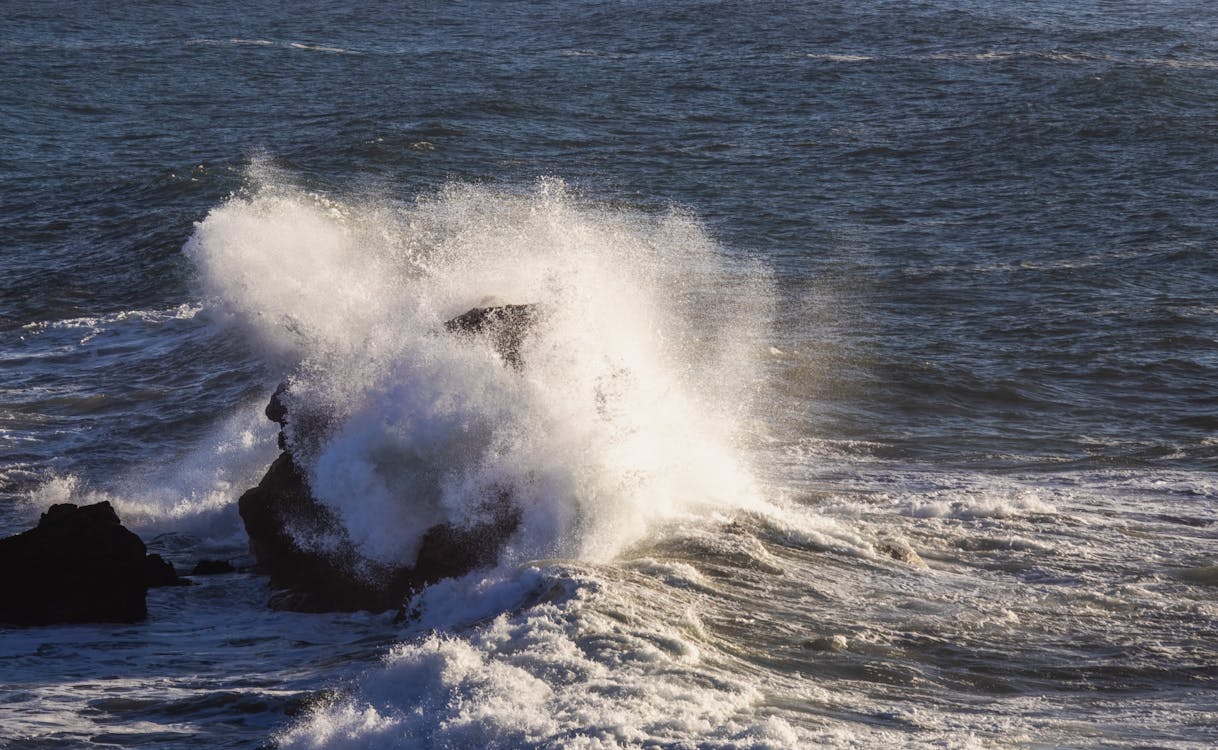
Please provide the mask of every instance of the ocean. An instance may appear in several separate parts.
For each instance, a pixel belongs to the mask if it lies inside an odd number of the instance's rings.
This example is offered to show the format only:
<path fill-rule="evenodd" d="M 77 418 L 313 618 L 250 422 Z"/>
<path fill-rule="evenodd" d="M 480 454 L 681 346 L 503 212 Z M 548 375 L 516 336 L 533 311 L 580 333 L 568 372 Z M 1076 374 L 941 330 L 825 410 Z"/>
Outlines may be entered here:
<path fill-rule="evenodd" d="M 1218 13 L 1196 0 L 676 2 L 42 2 L 5 0 L 0 23 L 0 536 L 25 530 L 53 503 L 110 501 L 126 525 L 185 573 L 202 557 L 253 565 L 236 502 L 277 456 L 277 429 L 262 413 L 278 382 L 327 427 L 299 452 L 314 491 L 370 561 L 410 563 L 430 523 L 477 524 L 488 491 L 508 493 L 522 517 L 493 567 L 430 585 L 407 604 L 414 617 L 273 611 L 266 577 L 249 570 L 149 592 L 145 623 L 0 628 L 0 747 L 33 748 L 1206 748 L 1218 745 Z M 549 311 L 511 368 L 486 344 L 443 334 L 443 321 L 478 305 L 530 303 Z"/>

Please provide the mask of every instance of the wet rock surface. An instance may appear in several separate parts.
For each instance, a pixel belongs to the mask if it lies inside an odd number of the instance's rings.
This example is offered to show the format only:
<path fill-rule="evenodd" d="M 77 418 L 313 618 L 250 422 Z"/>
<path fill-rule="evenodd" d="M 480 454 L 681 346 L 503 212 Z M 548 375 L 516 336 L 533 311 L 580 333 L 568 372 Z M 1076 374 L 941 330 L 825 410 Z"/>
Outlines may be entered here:
<path fill-rule="evenodd" d="M 143 541 L 123 526 L 108 501 L 90 505 L 57 504 L 46 511 L 34 529 L 0 540 L 0 622 L 29 625 L 100 622 L 135 622 L 147 617 L 146 596 L 150 569 L 158 582 L 176 580 L 171 567 L 158 557 L 150 563 Z"/>
<path fill-rule="evenodd" d="M 519 513 L 505 493 L 487 507 L 486 522 L 461 528 L 447 523 L 434 526 L 424 534 L 420 551 L 413 566 L 386 566 L 362 557 L 331 510 L 312 496 L 306 472 L 289 449 L 287 437 L 289 394 L 287 383 L 278 386 L 266 409 L 266 416 L 281 426 L 279 441 L 282 451 L 258 485 L 240 496 L 239 508 L 258 567 L 270 576 L 271 607 L 306 612 L 366 610 L 376 612 L 398 609 L 412 594 L 432 582 L 494 564 L 503 543 L 519 524 Z M 497 353 L 513 368 L 521 368 L 520 350 L 524 337 L 539 315 L 535 305 L 511 305 L 474 309 L 445 323 L 445 330 L 459 335 L 486 336 Z"/>
<path fill-rule="evenodd" d="M 198 561 L 190 573 L 191 576 L 219 575 L 237 572 L 236 569 L 231 563 L 226 560 L 220 560 L 204 559 Z"/>
<path fill-rule="evenodd" d="M 508 305 L 475 308 L 446 322 L 445 329 L 451 333 L 487 336 L 495 350 L 512 367 L 519 369 L 523 364 L 520 353 L 524 338 L 541 316 L 541 309 L 536 305 Z"/>

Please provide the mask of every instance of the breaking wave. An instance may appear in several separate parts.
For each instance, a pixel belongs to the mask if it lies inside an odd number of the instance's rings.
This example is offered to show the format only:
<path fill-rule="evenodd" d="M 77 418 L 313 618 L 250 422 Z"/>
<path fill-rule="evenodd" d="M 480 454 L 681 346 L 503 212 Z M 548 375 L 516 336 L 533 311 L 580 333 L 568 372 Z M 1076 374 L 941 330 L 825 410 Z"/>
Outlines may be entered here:
<path fill-rule="evenodd" d="M 608 559 L 659 521 L 761 503 L 748 464 L 734 447 L 756 393 L 761 342 L 773 304 L 770 279 L 757 267 L 724 252 L 693 217 L 675 209 L 659 216 L 585 202 L 558 179 L 542 179 L 522 191 L 454 184 L 408 203 L 382 199 L 341 200 L 301 190 L 267 164 L 252 166 L 251 187 L 209 213 L 186 246 L 211 307 L 243 330 L 290 376 L 288 442 L 305 464 L 314 493 L 342 522 L 348 535 L 370 560 L 412 564 L 426 529 L 436 524 L 475 525 L 496 497 L 511 496 L 522 520 L 503 557 L 509 563 L 556 556 L 595 561 Z M 521 345 L 521 367 L 513 367 L 486 341 L 445 334 L 443 322 L 477 305 L 534 304 L 543 312 Z"/>

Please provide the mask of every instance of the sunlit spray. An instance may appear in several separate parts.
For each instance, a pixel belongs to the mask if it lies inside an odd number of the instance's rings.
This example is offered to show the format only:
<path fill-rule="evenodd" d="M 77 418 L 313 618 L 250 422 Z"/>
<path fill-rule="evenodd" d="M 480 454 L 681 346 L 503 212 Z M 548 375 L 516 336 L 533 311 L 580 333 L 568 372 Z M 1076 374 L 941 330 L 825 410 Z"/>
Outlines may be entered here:
<path fill-rule="evenodd" d="M 483 518 L 490 499 L 506 495 L 519 508 L 522 521 L 504 553 L 509 561 L 561 556 L 595 560 L 609 558 L 658 520 L 716 508 L 746 507 L 758 500 L 748 464 L 733 445 L 754 396 L 757 346 L 772 306 L 771 284 L 764 272 L 725 253 L 693 218 L 676 210 L 657 216 L 589 204 L 557 180 L 543 179 L 521 192 L 455 184 L 409 203 L 339 200 L 298 190 L 266 165 L 253 166 L 250 188 L 209 213 L 186 246 L 209 300 L 290 373 L 288 440 L 307 470 L 313 492 L 341 521 L 349 538 L 371 561 L 412 564 L 426 529 L 441 522 L 468 527 Z M 443 322 L 478 305 L 534 303 L 542 312 L 521 343 L 520 367 L 513 366 L 485 340 L 446 333 Z"/>

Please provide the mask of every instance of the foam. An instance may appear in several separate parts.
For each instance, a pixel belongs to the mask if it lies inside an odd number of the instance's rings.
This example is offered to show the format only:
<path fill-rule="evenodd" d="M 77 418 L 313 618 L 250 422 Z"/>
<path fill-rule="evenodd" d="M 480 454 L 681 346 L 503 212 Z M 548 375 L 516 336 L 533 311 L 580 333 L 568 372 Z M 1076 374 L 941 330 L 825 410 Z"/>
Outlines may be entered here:
<path fill-rule="evenodd" d="M 508 490 L 524 516 L 504 559 L 519 562 L 544 556 L 607 560 L 658 520 L 719 508 L 750 507 L 760 502 L 748 467 L 733 443 L 747 413 L 772 296 L 766 274 L 719 248 L 694 219 L 676 210 L 660 216 L 602 208 L 577 199 L 560 180 L 543 179 L 523 192 L 454 185 L 407 204 L 373 200 L 346 201 L 304 192 L 263 163 L 251 169 L 251 189 L 213 210 L 198 226 L 185 251 L 195 263 L 210 305 L 262 346 L 269 360 L 292 370 L 288 432 L 294 450 L 308 468 L 313 491 L 344 522 L 347 532 L 368 557 L 385 563 L 412 563 L 425 528 L 442 521 L 468 525 L 480 519 L 489 500 Z M 513 371 L 486 344 L 441 333 L 443 321 L 474 306 L 496 302 L 541 303 L 545 318 L 523 345 L 524 370 Z M 294 420 L 305 413 L 325 430 L 304 430 Z"/>
<path fill-rule="evenodd" d="M 193 319 L 201 310 L 200 306 L 185 303 L 175 307 L 161 310 L 128 310 L 103 315 L 79 317 L 52 321 L 38 321 L 25 324 L 21 328 L 30 335 L 40 335 L 54 330 L 72 336 L 81 334 L 78 345 L 87 344 L 99 335 L 110 330 L 120 323 L 138 323 L 152 325 L 157 325 L 174 321 Z M 63 350 L 49 349 L 43 356 L 53 356 Z M 31 355 L 23 353 L 19 356 L 26 357 Z"/>
<path fill-rule="evenodd" d="M 926 497 L 909 499 L 905 504 L 904 513 L 917 518 L 952 518 L 969 520 L 984 518 L 1008 518 L 1033 514 L 1054 514 L 1058 512 L 1055 506 L 1041 499 L 1031 492 L 982 496 L 963 496 L 959 493 L 949 491 L 941 493 L 933 493 Z"/>
<path fill-rule="evenodd" d="M 21 329 L 36 332 L 40 332 L 47 329 L 70 328 L 98 329 L 111 324 L 130 320 L 143 322 L 158 323 L 174 320 L 192 320 L 201 310 L 201 306 L 184 303 L 175 307 L 161 310 L 129 310 L 103 315 L 72 318 L 55 321 L 40 321 L 24 324 Z"/>
<path fill-rule="evenodd" d="M 1161 57 L 1134 57 L 1078 51 L 1056 50 L 989 50 L 982 52 L 937 53 L 922 55 L 886 55 L 878 56 L 843 53 L 814 52 L 804 54 L 804 58 L 842 63 L 890 62 L 973 62 L 978 63 L 1039 62 L 1064 65 L 1094 66 L 1098 64 L 1111 65 L 1131 65 L 1191 70 L 1207 70 L 1218 68 L 1218 61 L 1195 58 Z"/>
<path fill-rule="evenodd" d="M 645 601 L 621 597 L 624 586 L 602 586 L 593 570 L 533 569 L 522 571 L 519 586 L 557 586 L 565 592 L 557 601 L 541 603 L 519 612 L 501 614 L 477 629 L 459 636 L 433 634 L 394 646 L 380 666 L 361 678 L 353 692 L 319 707 L 276 739 L 282 748 L 381 748 L 478 747 L 607 748 L 696 744 L 700 747 L 794 747 L 801 741 L 796 729 L 780 718 L 756 710 L 763 697 L 758 687 L 713 671 L 704 662 L 702 649 L 689 635 L 700 631 L 687 621 L 695 615 L 665 615 L 686 610 L 669 600 Z M 469 603 L 454 587 L 433 598 L 451 609 L 453 598 Z M 504 578 L 491 588 L 517 585 Z M 468 594 L 474 595 L 478 586 L 467 583 Z M 655 614 L 641 617 L 640 606 Z M 418 630 L 438 623 L 430 618 Z"/>

